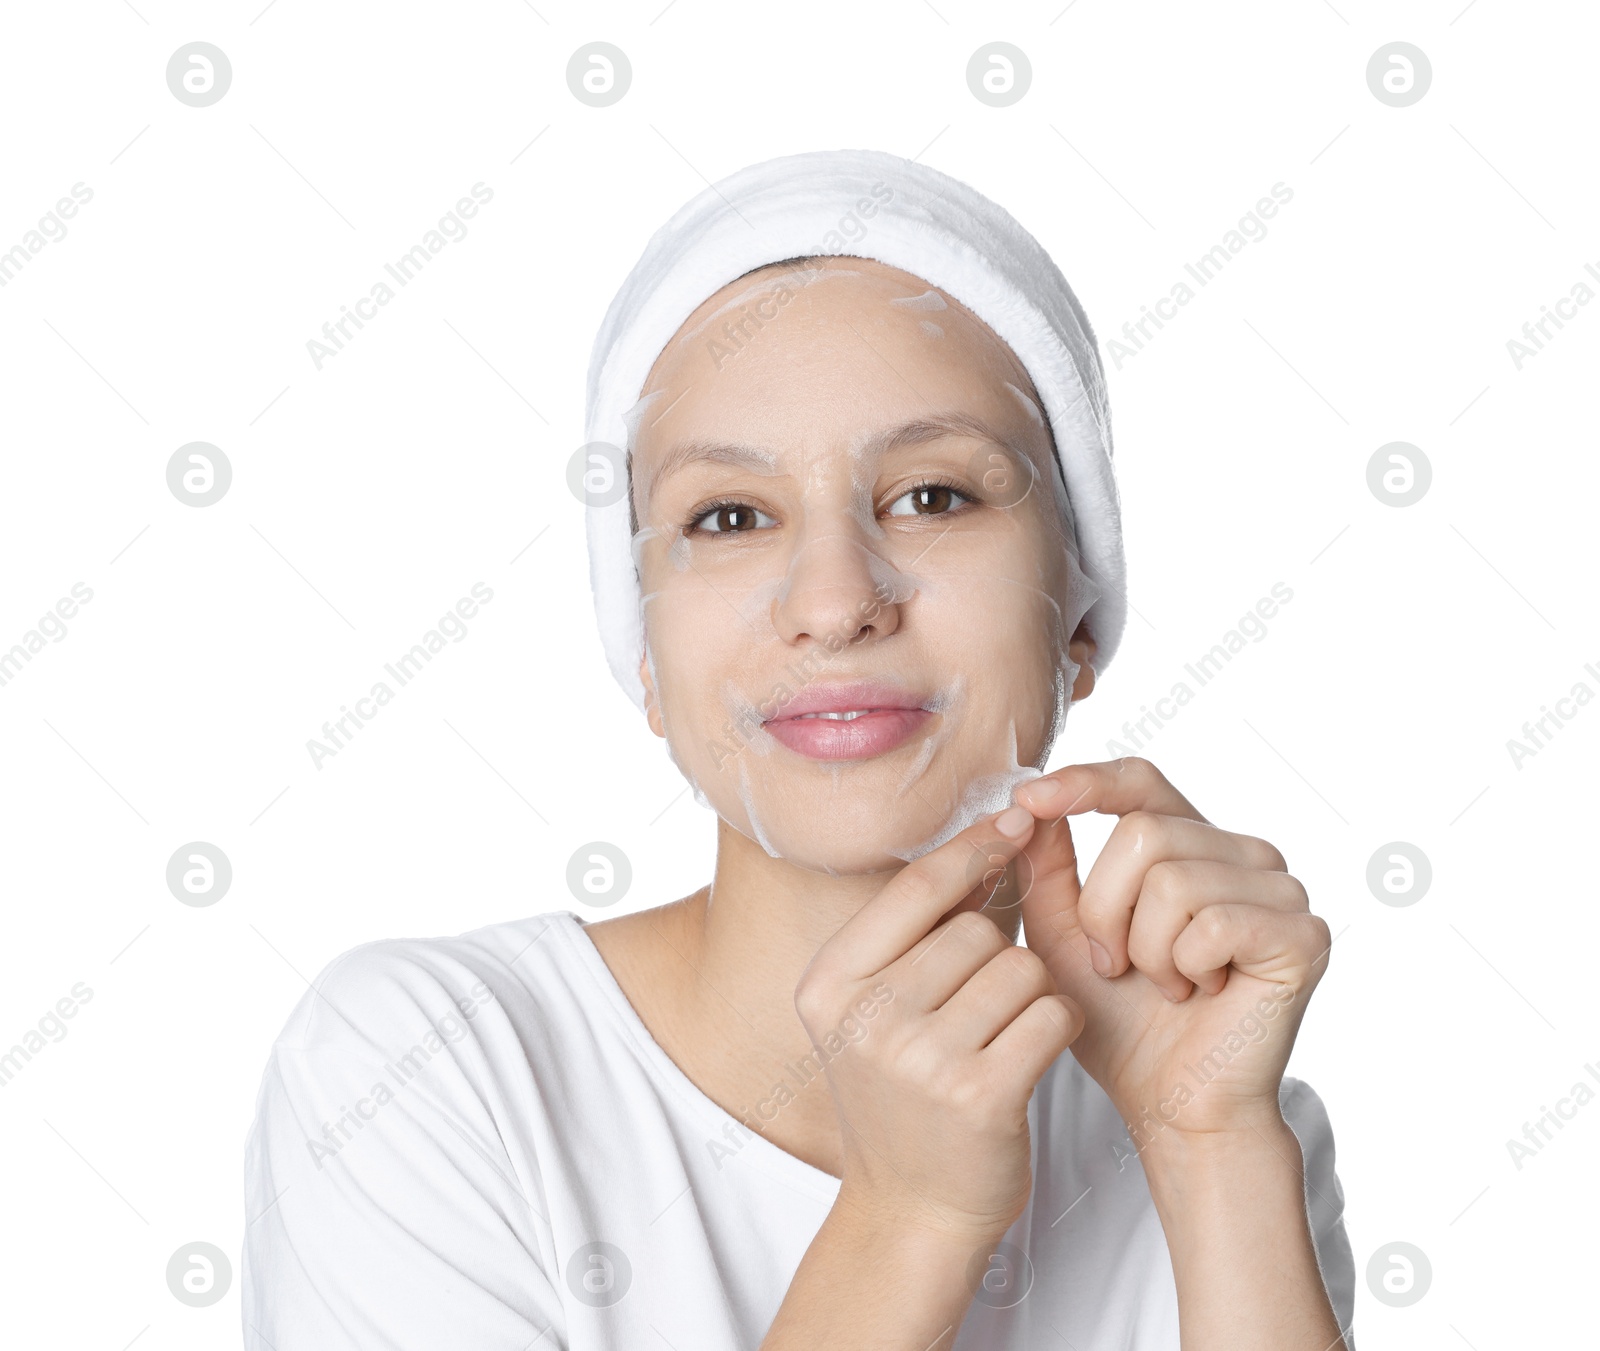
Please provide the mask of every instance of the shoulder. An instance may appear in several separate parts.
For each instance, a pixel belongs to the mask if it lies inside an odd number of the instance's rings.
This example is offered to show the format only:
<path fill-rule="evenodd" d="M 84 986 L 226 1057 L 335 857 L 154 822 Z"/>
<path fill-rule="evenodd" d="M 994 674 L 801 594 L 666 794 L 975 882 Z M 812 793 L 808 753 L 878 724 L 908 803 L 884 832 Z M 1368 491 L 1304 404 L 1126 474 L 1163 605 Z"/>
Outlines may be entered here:
<path fill-rule="evenodd" d="M 437 1014 L 460 1003 L 471 1006 L 483 992 L 482 980 L 470 953 L 457 940 L 438 938 L 391 938 L 368 942 L 343 952 L 327 962 L 298 1001 L 276 1042 L 283 1047 L 308 1047 L 341 1043 L 354 1045 L 396 1020 L 410 1020 L 417 1014 Z"/>
<path fill-rule="evenodd" d="M 385 938 L 360 944 L 330 959 L 295 1006 L 278 1039 L 281 1044 L 306 1044 L 357 1037 L 372 1018 L 451 1012 L 470 1018 L 480 1007 L 510 989 L 528 986 L 542 968 L 551 967 L 550 934 L 572 919 L 565 911 L 555 911 L 492 925 L 454 936 Z"/>
<path fill-rule="evenodd" d="M 289 1176 L 308 1164 L 320 1173 L 333 1153 L 345 1160 L 356 1137 L 368 1167 L 380 1154 L 380 1139 L 396 1157 L 452 1159 L 451 1167 L 475 1167 L 462 1153 L 463 1142 L 477 1140 L 485 1157 L 500 1157 L 521 1125 L 544 1112 L 534 1064 L 559 1056 L 559 1036 L 551 1031 L 546 1002 L 533 992 L 559 978 L 562 958 L 548 929 L 560 911 L 449 937 L 381 939 L 356 946 L 331 959 L 302 994 L 268 1052 L 256 1099 L 251 1148 L 261 1170 Z M 529 949 L 551 947 L 538 965 Z"/>
<path fill-rule="evenodd" d="M 561 925 L 573 923 L 568 912 L 554 911 L 446 937 L 396 937 L 363 943 L 330 959 L 295 1003 L 272 1046 L 272 1059 L 281 1066 L 292 1062 L 336 1082 L 369 1068 L 432 1062 L 444 1073 L 429 1076 L 435 1081 L 506 1067 L 501 1062 L 525 1063 L 522 1050 L 528 1030 L 549 1019 L 546 1003 L 557 1002 L 552 987 L 564 977 Z"/>

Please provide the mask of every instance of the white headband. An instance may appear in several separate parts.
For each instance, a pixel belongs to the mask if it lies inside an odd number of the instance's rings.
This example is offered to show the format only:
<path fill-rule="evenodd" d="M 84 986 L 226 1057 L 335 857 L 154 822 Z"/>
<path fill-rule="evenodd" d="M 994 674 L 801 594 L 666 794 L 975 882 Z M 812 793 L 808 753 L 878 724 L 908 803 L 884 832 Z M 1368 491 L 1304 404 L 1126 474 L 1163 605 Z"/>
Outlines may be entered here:
<path fill-rule="evenodd" d="M 1078 535 L 1080 566 L 1101 592 L 1084 619 L 1096 645 L 1092 668 L 1102 673 L 1119 646 L 1126 619 L 1126 577 L 1105 378 L 1088 320 L 1063 275 L 1040 244 L 1008 213 L 966 184 L 939 171 L 886 152 L 851 149 L 797 153 L 745 167 L 698 194 L 656 231 L 611 303 L 594 341 L 587 380 L 586 443 L 613 446 L 618 475 L 633 446 L 627 419 L 656 360 L 684 322 L 706 299 L 733 280 L 765 264 L 804 255 L 842 255 L 872 259 L 911 273 L 964 304 L 1012 349 L 1033 381 L 1049 423 Z M 638 669 L 643 653 L 643 625 L 627 492 L 621 485 L 588 497 L 587 528 L 591 582 L 602 641 L 612 673 L 642 710 L 645 696 Z"/>

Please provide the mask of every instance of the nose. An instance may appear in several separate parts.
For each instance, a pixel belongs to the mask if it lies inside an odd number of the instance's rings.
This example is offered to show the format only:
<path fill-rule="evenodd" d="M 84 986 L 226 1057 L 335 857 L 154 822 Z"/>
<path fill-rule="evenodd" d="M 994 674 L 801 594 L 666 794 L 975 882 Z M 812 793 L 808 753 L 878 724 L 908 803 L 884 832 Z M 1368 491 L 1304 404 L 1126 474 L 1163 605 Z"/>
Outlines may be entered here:
<path fill-rule="evenodd" d="M 901 621 L 901 607 L 908 591 L 904 580 L 890 565 L 867 548 L 856 530 L 842 529 L 834 533 L 807 538 L 797 545 L 783 584 L 773 603 L 773 624 L 779 636 L 791 646 L 809 638 L 833 649 L 895 632 Z"/>

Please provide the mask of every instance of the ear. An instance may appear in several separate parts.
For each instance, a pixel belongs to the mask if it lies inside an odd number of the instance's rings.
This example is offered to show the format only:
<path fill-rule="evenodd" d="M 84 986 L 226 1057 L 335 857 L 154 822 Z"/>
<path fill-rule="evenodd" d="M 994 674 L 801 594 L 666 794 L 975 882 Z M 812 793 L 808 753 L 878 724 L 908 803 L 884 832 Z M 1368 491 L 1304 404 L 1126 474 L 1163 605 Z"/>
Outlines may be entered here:
<path fill-rule="evenodd" d="M 1085 624 L 1081 623 L 1069 644 L 1069 657 L 1080 667 L 1070 697 L 1073 702 L 1086 698 L 1091 694 L 1095 684 L 1096 674 L 1090 662 L 1098 646 L 1088 633 Z"/>
<path fill-rule="evenodd" d="M 643 653 L 640 660 L 639 675 L 645 691 L 645 710 L 648 723 L 653 733 L 659 737 L 665 738 L 664 725 L 661 716 L 658 697 L 652 674 L 649 668 L 648 655 Z"/>

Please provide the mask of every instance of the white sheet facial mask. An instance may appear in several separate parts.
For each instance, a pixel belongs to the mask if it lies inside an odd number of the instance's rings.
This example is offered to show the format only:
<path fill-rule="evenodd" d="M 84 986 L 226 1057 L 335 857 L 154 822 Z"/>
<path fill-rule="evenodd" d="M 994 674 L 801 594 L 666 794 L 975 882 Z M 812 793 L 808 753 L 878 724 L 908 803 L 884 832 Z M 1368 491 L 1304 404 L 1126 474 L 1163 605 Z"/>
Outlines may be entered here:
<path fill-rule="evenodd" d="M 643 602 L 649 659 L 671 753 L 702 801 L 768 852 L 825 874 L 869 870 L 919 858 L 980 818 L 1009 804 L 1013 787 L 1036 775 L 1062 720 L 1077 670 L 1066 643 L 1096 593 L 1063 549 L 1055 503 L 1030 490 L 1018 505 L 984 505 L 981 481 L 963 480 L 942 461 L 972 459 L 966 449 L 957 457 L 944 452 L 937 477 L 957 481 L 948 500 L 935 489 L 876 504 L 861 484 L 899 486 L 884 457 L 821 451 L 777 456 L 774 465 L 737 470 L 738 486 L 694 498 L 689 511 L 711 503 L 695 527 L 662 516 L 642 526 L 634 541 L 647 585 Z M 804 698 L 835 684 L 863 678 L 895 683 L 928 715 L 907 739 L 883 753 L 848 759 L 812 758 L 773 735 L 773 721 L 794 716 Z M 1005 486 L 990 499 L 1007 503 L 1019 476 L 990 475 Z M 1067 608 L 1052 591 L 1064 579 Z M 917 513 L 917 502 L 950 510 Z"/>
<path fill-rule="evenodd" d="M 809 286 L 790 311 L 817 325 L 798 343 L 781 326 L 741 352 L 708 383 L 689 378 L 705 364 L 690 348 L 676 379 L 639 402 L 629 426 L 649 438 L 636 467 L 637 557 L 649 676 L 671 755 L 702 801 L 768 853 L 824 874 L 888 870 L 921 855 L 1009 801 L 1013 786 L 1037 775 L 1061 722 L 1078 668 L 1066 646 L 1096 595 L 1067 544 L 1066 503 L 1041 417 L 1014 362 L 973 347 L 972 319 L 927 288 L 901 287 L 889 302 L 847 313 L 831 308 L 845 286 Z M 887 446 L 872 435 L 951 410 L 994 428 L 1002 442 L 922 430 Z M 859 686 L 815 710 L 806 701 L 852 681 Z M 935 312 L 947 335 L 935 342 L 917 326 Z"/>

